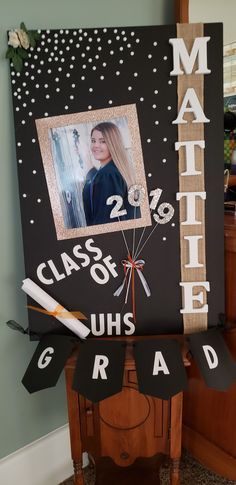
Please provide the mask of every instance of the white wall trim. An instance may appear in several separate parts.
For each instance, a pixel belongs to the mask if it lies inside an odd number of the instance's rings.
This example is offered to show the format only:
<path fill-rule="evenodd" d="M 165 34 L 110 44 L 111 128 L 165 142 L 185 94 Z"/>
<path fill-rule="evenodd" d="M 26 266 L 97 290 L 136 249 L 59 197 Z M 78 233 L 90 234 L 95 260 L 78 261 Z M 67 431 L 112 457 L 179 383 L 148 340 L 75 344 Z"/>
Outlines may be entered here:
<path fill-rule="evenodd" d="M 68 424 L 61 427 L 37 440 L 9 455 L 0 460 L 0 483 L 6 485 L 20 484 L 25 485 L 57 485 L 73 474 L 73 468 L 70 449 L 69 430 Z"/>

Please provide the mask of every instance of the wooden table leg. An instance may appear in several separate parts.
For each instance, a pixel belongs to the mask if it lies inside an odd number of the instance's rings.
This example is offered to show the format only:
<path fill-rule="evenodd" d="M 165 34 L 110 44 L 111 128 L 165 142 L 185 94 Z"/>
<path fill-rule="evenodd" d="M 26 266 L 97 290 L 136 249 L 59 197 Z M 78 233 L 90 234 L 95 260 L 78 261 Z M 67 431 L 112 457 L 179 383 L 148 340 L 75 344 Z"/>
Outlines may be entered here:
<path fill-rule="evenodd" d="M 180 462 L 182 446 L 182 413 L 183 397 L 183 393 L 181 392 L 171 398 L 171 408 L 170 431 L 170 457 L 171 461 L 170 478 L 170 485 L 180 485 Z"/>
<path fill-rule="evenodd" d="M 81 433 L 80 412 L 79 397 L 77 392 L 73 391 L 72 387 L 74 371 L 73 367 L 68 365 L 65 369 L 66 379 L 67 400 L 68 404 L 68 417 L 69 419 L 70 431 L 71 451 L 74 469 L 74 485 L 85 485 L 82 466 L 82 448 Z"/>
<path fill-rule="evenodd" d="M 74 474 L 74 485 L 85 485 L 83 473 L 82 466 L 82 460 L 78 461 L 73 460 Z"/>
<path fill-rule="evenodd" d="M 180 460 L 176 459 L 172 459 L 174 460 L 171 460 L 170 479 L 170 484 L 173 485 L 180 485 Z"/>

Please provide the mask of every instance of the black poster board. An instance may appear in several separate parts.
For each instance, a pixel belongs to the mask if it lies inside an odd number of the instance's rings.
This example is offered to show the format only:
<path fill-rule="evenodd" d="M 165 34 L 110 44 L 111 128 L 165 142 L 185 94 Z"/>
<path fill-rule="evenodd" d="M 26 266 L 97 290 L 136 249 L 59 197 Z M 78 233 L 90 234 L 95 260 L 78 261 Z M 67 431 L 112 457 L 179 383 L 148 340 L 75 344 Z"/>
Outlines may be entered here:
<path fill-rule="evenodd" d="M 82 313 L 87 319 L 82 321 L 91 331 L 91 336 L 145 335 L 183 332 L 181 276 L 180 225 L 179 202 L 175 199 L 179 188 L 178 155 L 174 145 L 178 140 L 178 124 L 172 124 L 178 114 L 178 76 L 170 74 L 173 69 L 173 48 L 169 40 L 177 37 L 176 25 L 170 26 L 128 27 L 40 31 L 40 37 L 21 73 L 16 73 L 12 66 L 11 71 L 18 169 L 26 275 L 69 311 Z M 222 26 L 218 24 L 204 25 L 203 35 L 211 38 L 207 44 L 207 64 L 211 73 L 203 76 L 204 100 L 203 110 L 210 122 L 204 125 L 205 226 L 206 278 L 211 290 L 207 292 L 208 326 L 217 325 L 220 313 L 224 313 L 223 228 L 223 152 L 222 61 L 219 55 L 222 43 Z M 102 174 L 95 152 L 91 154 L 90 129 L 102 122 L 115 124 L 120 130 L 129 159 L 130 172 L 135 186 L 144 197 L 140 207 L 122 204 L 121 209 L 127 213 L 109 222 L 96 218 L 88 226 L 83 191 L 85 182 L 93 186 L 88 190 L 89 210 L 94 213 L 100 203 L 93 198 L 95 193 L 94 173 L 86 179 L 90 170 L 95 168 L 97 178 Z M 36 334 L 52 333 L 67 334 L 68 330 L 51 315 L 44 315 L 39 309 L 29 309 L 29 329 Z M 106 186 L 97 185 L 98 192 L 108 199 L 111 194 Z M 111 195 L 120 195 L 120 178 Z M 33 300 L 28 299 L 29 306 L 37 306 Z M 149 202 L 156 208 L 149 212 Z M 131 263 L 128 257 L 128 249 L 133 257 Z M 112 200 L 110 208 L 114 208 L 116 201 Z M 158 209 L 163 209 L 163 213 L 158 215 Z M 113 176 L 109 171 L 107 180 Z M 159 218 L 157 224 L 153 214 Z"/>

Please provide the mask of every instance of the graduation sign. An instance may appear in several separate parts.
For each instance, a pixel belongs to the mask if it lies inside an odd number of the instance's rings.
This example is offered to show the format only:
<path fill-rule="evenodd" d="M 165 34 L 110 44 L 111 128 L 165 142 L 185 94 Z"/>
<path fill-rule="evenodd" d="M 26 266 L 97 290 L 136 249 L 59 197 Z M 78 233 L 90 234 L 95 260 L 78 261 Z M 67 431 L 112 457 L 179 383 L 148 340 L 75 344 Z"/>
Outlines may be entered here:
<path fill-rule="evenodd" d="M 83 28 L 38 31 L 37 41 L 28 50 L 20 72 L 16 72 L 15 65 L 11 62 L 11 75 L 26 277 L 23 288 L 28 295 L 30 331 L 40 337 L 46 333 L 99 337 L 183 333 L 205 330 L 217 324 L 219 314 L 224 313 L 223 234 L 223 166 L 222 65 L 218 54 L 222 44 L 222 26 L 218 23 L 169 26 L 96 28 L 90 29 Z"/>

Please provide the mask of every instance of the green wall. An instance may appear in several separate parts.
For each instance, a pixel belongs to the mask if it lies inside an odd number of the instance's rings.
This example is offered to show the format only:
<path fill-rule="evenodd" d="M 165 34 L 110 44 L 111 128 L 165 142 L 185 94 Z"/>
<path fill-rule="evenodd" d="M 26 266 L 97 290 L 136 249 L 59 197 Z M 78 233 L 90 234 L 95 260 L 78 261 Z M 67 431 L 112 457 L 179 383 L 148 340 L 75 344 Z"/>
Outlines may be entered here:
<path fill-rule="evenodd" d="M 53 0 L 42 0 L 38 2 L 27 0 L 12 0 L 8 3 L 4 0 L 0 0 L 0 165 L 0 306 L 0 458 L 5 456 L 36 439 L 46 434 L 67 422 L 67 415 L 65 389 L 63 376 L 54 389 L 42 391 L 30 396 L 21 384 L 21 380 L 35 347 L 26 337 L 9 329 L 4 323 L 9 319 L 14 319 L 27 327 L 26 297 L 20 289 L 22 279 L 25 278 L 16 168 L 14 141 L 14 133 L 8 63 L 4 56 L 7 47 L 6 31 L 11 28 L 17 28 L 22 20 L 29 29 L 44 28 L 81 27 L 161 24 L 174 22 L 173 0 L 72 0 L 64 2 Z"/>

